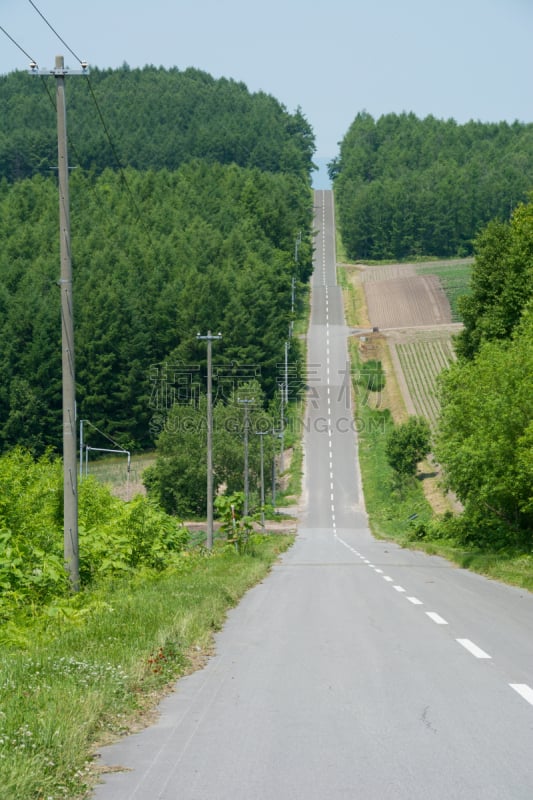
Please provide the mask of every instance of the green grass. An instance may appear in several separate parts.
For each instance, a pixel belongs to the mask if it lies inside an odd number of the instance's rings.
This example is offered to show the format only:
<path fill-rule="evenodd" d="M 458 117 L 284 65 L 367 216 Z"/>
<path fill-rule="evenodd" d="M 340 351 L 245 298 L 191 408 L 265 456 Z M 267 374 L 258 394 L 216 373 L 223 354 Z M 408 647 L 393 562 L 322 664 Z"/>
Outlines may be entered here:
<path fill-rule="evenodd" d="M 449 262 L 437 262 L 433 264 L 424 264 L 417 267 L 416 272 L 421 275 L 426 274 L 437 275 L 440 279 L 442 285 L 450 303 L 452 315 L 452 321 L 457 322 L 461 321 L 458 305 L 458 298 L 469 293 L 470 289 L 469 287 L 473 261 L 469 258 L 461 261 L 453 260 Z"/>
<path fill-rule="evenodd" d="M 413 529 L 413 522 L 428 521 L 432 515 L 432 510 L 424 495 L 421 485 L 415 478 L 399 486 L 395 480 L 394 473 L 387 461 L 385 449 L 387 436 L 393 428 L 393 422 L 389 410 L 378 410 L 371 408 L 367 401 L 368 393 L 363 386 L 357 384 L 354 388 L 356 395 L 356 416 L 359 435 L 359 457 L 366 507 L 372 532 L 380 538 L 392 538 L 403 544 L 407 542 Z M 361 365 L 356 344 L 351 343 L 350 354 L 353 368 L 360 369 Z"/>
<path fill-rule="evenodd" d="M 297 309 L 298 313 L 294 321 L 293 335 L 299 337 L 304 337 L 308 329 L 310 314 L 310 287 L 308 283 L 301 291 L 301 295 L 298 299 Z"/>
<path fill-rule="evenodd" d="M 489 552 L 475 549 L 466 549 L 455 541 L 442 539 L 425 539 L 417 543 L 407 543 L 432 555 L 440 555 L 462 568 L 470 570 L 496 580 L 528 590 L 533 592 L 533 555 L 526 553 Z"/>
<path fill-rule="evenodd" d="M 335 250 L 336 249 L 336 262 L 346 263 L 351 262 L 347 255 L 338 226 L 336 229 Z"/>
<path fill-rule="evenodd" d="M 17 645 L 16 629 L 12 631 L 11 646 L 3 648 L 0 664 L 0 793 L 2 800 L 37 800 L 85 797 L 94 777 L 92 759 L 97 745 L 113 739 L 138 723 L 173 681 L 191 668 L 191 663 L 209 650 L 213 632 L 221 628 L 228 609 L 236 604 L 249 587 L 261 580 L 282 551 L 291 545 L 294 537 L 277 535 L 253 536 L 252 553 L 238 557 L 233 548 L 221 547 L 212 555 L 188 553 L 179 569 L 156 576 L 145 574 L 123 582 L 108 583 L 60 613 L 38 620 L 26 633 L 26 646 Z"/>
<path fill-rule="evenodd" d="M 145 490 L 142 481 L 142 474 L 146 468 L 155 463 L 156 455 L 153 451 L 131 456 L 130 470 L 128 474 L 127 465 L 127 456 L 108 455 L 97 458 L 93 458 L 88 461 L 87 468 L 88 474 L 93 476 L 100 482 L 109 486 L 113 493 L 128 501 L 136 494 Z M 83 469 L 83 475 L 85 476 L 86 465 L 84 460 Z"/>
<path fill-rule="evenodd" d="M 360 323 L 359 314 L 361 302 L 360 295 L 353 281 L 348 280 L 347 271 L 345 267 L 337 267 L 337 281 L 343 292 L 345 317 L 347 325 L 351 326 L 355 326 Z"/>

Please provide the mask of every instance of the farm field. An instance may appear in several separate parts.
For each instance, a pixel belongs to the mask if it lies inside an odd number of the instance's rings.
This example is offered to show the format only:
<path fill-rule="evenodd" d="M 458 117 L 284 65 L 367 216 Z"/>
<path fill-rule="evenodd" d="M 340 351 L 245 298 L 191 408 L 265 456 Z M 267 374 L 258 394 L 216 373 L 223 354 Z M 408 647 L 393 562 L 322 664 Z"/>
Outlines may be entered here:
<path fill-rule="evenodd" d="M 450 305 L 438 277 L 433 275 L 413 276 L 406 275 L 402 277 L 369 281 L 364 284 L 368 313 L 373 326 L 378 326 L 380 330 L 405 326 L 444 324 L 451 323 L 451 312 Z"/>
<path fill-rule="evenodd" d="M 445 262 L 439 262 L 435 264 L 421 264 L 416 266 L 416 273 L 420 275 L 431 274 L 437 276 L 447 297 L 450 304 L 451 316 L 452 322 L 460 322 L 460 317 L 457 302 L 459 297 L 468 293 L 469 289 L 469 282 L 472 269 L 473 259 L 465 259 L 465 260 Z"/>
<path fill-rule="evenodd" d="M 409 413 L 416 414 L 425 417 L 432 426 L 436 423 L 439 411 L 437 375 L 455 359 L 452 342 L 453 329 L 447 328 L 441 331 L 420 331 L 413 335 L 401 334 L 396 339 L 389 337 L 389 347 L 393 363 Z"/>
<path fill-rule="evenodd" d="M 437 375 L 455 359 L 453 348 L 453 337 L 462 327 L 458 321 L 457 298 L 468 291 L 471 263 L 469 259 L 446 262 L 432 262 L 420 264 L 394 264 L 359 268 L 359 275 L 364 290 L 369 320 L 372 327 L 377 327 L 386 337 L 394 369 L 408 413 L 424 416 L 433 427 L 439 414 Z"/>

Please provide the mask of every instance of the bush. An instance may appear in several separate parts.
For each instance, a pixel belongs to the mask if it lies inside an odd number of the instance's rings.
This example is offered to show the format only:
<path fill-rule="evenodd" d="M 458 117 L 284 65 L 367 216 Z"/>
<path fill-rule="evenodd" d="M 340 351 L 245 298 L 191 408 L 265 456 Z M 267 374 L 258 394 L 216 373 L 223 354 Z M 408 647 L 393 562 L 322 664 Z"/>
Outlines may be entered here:
<path fill-rule="evenodd" d="M 415 475 L 417 463 L 429 453 L 431 446 L 431 437 L 429 425 L 425 419 L 421 417 L 411 416 L 408 421 L 394 428 L 388 436 L 386 444 L 386 456 L 389 464 L 401 478 Z"/>
<path fill-rule="evenodd" d="M 63 481 L 61 461 L 46 455 L 37 460 L 20 448 L 0 458 L 0 620 L 8 621 L 16 614 L 34 614 L 59 598 L 70 596 L 70 584 L 64 564 L 62 506 Z M 172 563 L 188 545 L 189 533 L 176 519 L 167 515 L 152 501 L 140 496 L 127 503 L 111 495 L 108 489 L 89 476 L 81 483 L 79 491 L 79 520 L 80 574 L 82 585 L 87 586 L 97 578 L 131 573 L 140 567 L 161 571 Z"/>
<path fill-rule="evenodd" d="M 359 384 L 369 391 L 375 392 L 379 392 L 383 390 L 385 386 L 385 372 L 383 371 L 382 362 L 379 360 L 370 360 L 363 363 L 360 371 Z"/>

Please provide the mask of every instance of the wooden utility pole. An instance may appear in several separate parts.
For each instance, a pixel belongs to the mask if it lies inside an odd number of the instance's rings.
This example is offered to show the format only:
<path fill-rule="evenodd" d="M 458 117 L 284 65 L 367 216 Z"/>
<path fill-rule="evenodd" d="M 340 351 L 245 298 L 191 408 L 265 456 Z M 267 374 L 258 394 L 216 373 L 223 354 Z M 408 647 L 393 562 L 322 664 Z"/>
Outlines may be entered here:
<path fill-rule="evenodd" d="M 46 73 L 54 76 L 56 80 L 56 97 L 58 154 L 60 249 L 61 270 L 59 284 L 61 291 L 62 350 L 62 398 L 64 498 L 64 559 L 73 592 L 79 591 L 78 506 L 76 419 L 75 362 L 72 273 L 70 237 L 69 174 L 67 142 L 65 86 L 65 76 L 72 74 L 88 74 L 87 65 L 83 62 L 81 71 L 65 69 L 63 56 L 56 56 L 54 69 Z M 30 66 L 32 74 L 42 74 L 33 62 Z"/>

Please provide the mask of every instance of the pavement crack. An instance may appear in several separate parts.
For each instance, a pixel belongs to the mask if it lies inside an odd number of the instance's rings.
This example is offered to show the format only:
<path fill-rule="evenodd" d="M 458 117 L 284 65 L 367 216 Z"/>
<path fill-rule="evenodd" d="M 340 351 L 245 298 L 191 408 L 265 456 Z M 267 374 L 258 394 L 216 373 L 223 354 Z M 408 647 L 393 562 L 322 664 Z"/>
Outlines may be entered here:
<path fill-rule="evenodd" d="M 420 718 L 426 728 L 435 734 L 437 733 L 437 729 L 433 725 L 430 719 L 428 718 L 430 706 L 428 704 L 424 709 Z"/>

